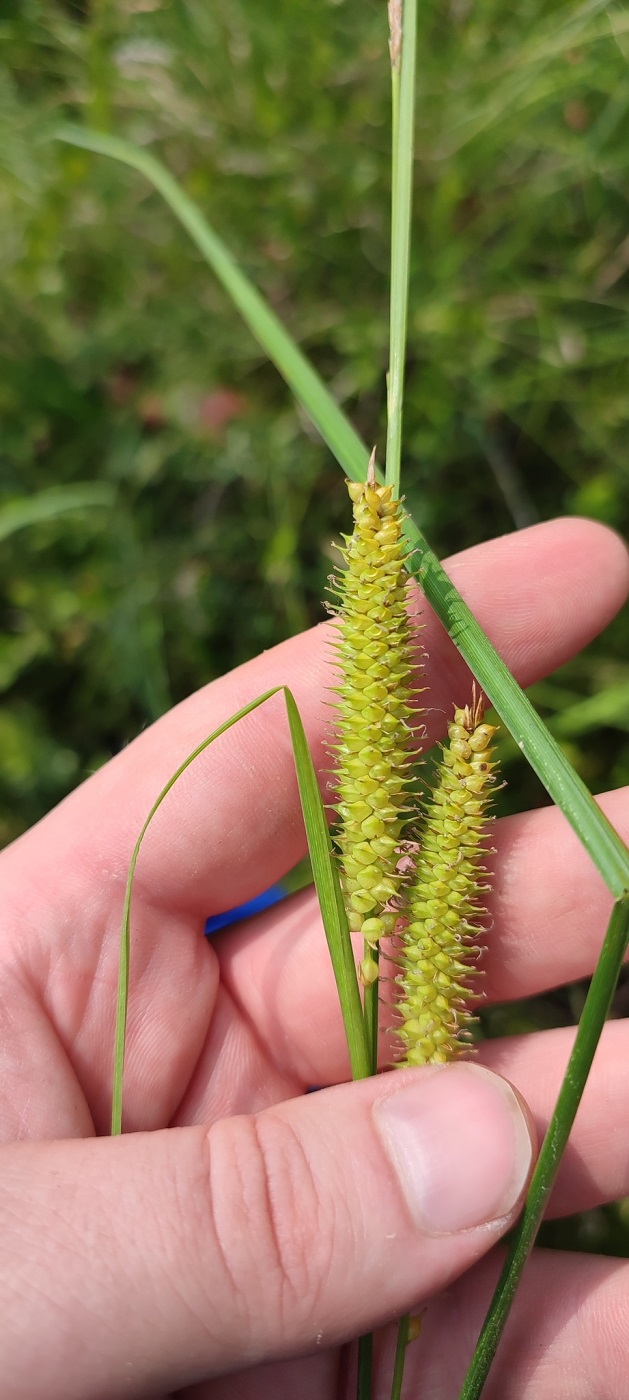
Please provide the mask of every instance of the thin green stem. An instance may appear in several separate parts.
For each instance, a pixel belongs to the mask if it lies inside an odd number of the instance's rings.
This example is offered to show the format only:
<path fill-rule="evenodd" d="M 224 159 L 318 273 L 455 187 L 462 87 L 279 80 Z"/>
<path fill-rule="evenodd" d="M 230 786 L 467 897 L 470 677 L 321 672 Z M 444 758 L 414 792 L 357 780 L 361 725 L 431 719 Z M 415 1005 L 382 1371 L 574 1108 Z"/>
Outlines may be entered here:
<path fill-rule="evenodd" d="M 328 824 L 311 755 L 297 705 L 290 689 L 285 686 L 276 686 L 247 704 L 200 743 L 179 766 L 162 789 L 152 806 L 139 834 L 131 858 L 125 895 L 121 928 L 115 1033 L 111 1128 L 112 1136 L 122 1133 L 122 1109 L 129 989 L 131 900 L 136 866 L 146 832 L 156 812 L 178 779 L 217 738 L 268 700 L 280 693 L 284 695 L 291 737 L 299 792 L 313 874 L 336 982 L 346 1035 L 353 1080 L 365 1078 L 372 1072 L 365 1031 L 363 1012 L 352 946 Z"/>
<path fill-rule="evenodd" d="M 122 1103 L 128 1008 L 130 955 L 130 925 L 131 903 L 136 866 L 146 832 L 159 807 L 178 779 L 215 738 L 234 722 L 230 720 L 212 735 L 197 746 L 178 768 L 162 789 L 152 806 L 139 833 L 131 858 L 127 880 L 123 910 L 119 959 L 114 1045 L 114 1066 L 111 1117 L 111 1136 L 120 1135 L 122 1131 Z M 261 700 L 268 698 L 276 692 L 269 691 Z"/>
<path fill-rule="evenodd" d="M 410 1315 L 407 1314 L 399 1319 L 391 1391 L 391 1400 L 401 1400 L 405 1359 L 409 1336 L 410 1322 Z"/>
<path fill-rule="evenodd" d="M 372 1332 L 359 1338 L 358 1346 L 357 1395 L 357 1400 L 371 1400 L 372 1394 L 373 1372 L 373 1348 L 374 1336 Z"/>
<path fill-rule="evenodd" d="M 407 326 L 413 170 L 413 150 L 416 49 L 416 0 L 395 0 L 390 0 L 392 79 L 392 185 L 390 328 L 390 362 L 388 380 L 388 416 L 386 458 L 386 483 L 392 485 L 395 496 L 399 496 L 405 359 Z"/>
<path fill-rule="evenodd" d="M 376 1075 L 378 1068 L 379 1028 L 379 979 L 377 978 L 373 983 L 365 987 L 364 996 L 364 1013 L 366 1037 L 370 1062 L 370 1074 Z M 379 966 L 379 946 L 371 947 L 365 942 L 365 957 L 369 956 Z"/>
<path fill-rule="evenodd" d="M 599 960 L 592 979 L 562 1087 L 539 1155 L 522 1216 L 515 1230 L 506 1260 L 479 1338 L 474 1355 L 460 1394 L 460 1400 L 478 1400 L 487 1377 L 507 1319 L 522 1272 L 541 1223 L 580 1101 L 622 966 L 629 940 L 629 894 L 615 903 Z"/>

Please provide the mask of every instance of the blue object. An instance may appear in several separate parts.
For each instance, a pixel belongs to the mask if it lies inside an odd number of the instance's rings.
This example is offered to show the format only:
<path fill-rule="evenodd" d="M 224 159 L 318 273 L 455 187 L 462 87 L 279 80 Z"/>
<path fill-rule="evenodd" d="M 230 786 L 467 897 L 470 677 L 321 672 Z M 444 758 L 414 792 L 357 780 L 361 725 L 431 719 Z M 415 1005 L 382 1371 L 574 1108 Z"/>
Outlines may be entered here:
<path fill-rule="evenodd" d="M 252 899 L 225 912 L 208 918 L 205 925 L 205 936 L 211 936 L 221 929 L 241 920 L 252 916 L 280 902 L 286 898 L 288 893 L 280 884 L 276 884 Z"/>

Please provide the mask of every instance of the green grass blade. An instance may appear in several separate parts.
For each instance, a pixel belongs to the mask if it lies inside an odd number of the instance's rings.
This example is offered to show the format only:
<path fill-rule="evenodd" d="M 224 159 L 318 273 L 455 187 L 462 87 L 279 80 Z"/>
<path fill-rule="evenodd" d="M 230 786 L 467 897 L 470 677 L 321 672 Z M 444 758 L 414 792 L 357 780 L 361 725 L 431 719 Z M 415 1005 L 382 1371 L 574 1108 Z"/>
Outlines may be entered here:
<path fill-rule="evenodd" d="M 629 852 L 602 813 L 479 626 L 414 523 L 409 520 L 408 535 L 417 552 L 411 565 L 436 613 L 556 804 L 564 812 L 614 896 L 618 899 L 629 884 Z M 210 266 L 236 304 L 249 328 L 275 365 L 351 480 L 365 481 L 370 455 L 323 383 L 283 327 L 235 263 L 229 251 L 207 223 L 202 214 L 153 155 L 116 138 L 66 125 L 56 132 L 58 139 L 115 158 L 141 172 L 156 186 L 190 234 Z"/>
<path fill-rule="evenodd" d="M 550 1196 L 562 1155 L 569 1136 L 622 966 L 629 940 L 629 894 L 615 903 L 599 960 L 590 987 L 581 1018 L 565 1078 L 539 1155 L 522 1216 L 515 1230 L 506 1261 L 476 1347 L 473 1359 L 460 1394 L 460 1400 L 478 1400 L 489 1372 L 523 1269 L 532 1247 Z"/>
<path fill-rule="evenodd" d="M 365 1038 L 362 1008 L 355 964 L 345 909 L 327 821 L 310 752 L 297 706 L 290 689 L 284 688 L 285 697 L 301 800 L 314 878 L 343 1014 L 353 1079 L 368 1077 L 371 1071 Z"/>
<path fill-rule="evenodd" d="M 190 236 L 239 311 L 254 336 L 316 426 L 338 462 L 352 462 L 351 476 L 364 481 L 367 465 L 363 444 L 317 374 L 289 334 L 247 277 L 243 274 L 226 245 L 209 225 L 199 209 L 160 162 L 148 152 L 116 137 L 70 125 L 63 125 L 54 132 L 57 139 L 115 159 L 143 174 L 161 194 Z"/>
<path fill-rule="evenodd" d="M 8 538 L 18 530 L 50 520 L 73 511 L 91 511 L 96 508 L 112 507 L 115 497 L 113 489 L 106 483 L 87 483 L 68 486 L 56 486 L 39 492 L 32 496 L 15 498 L 4 503 L 0 509 L 0 541 Z"/>
<path fill-rule="evenodd" d="M 393 31 L 399 22 L 401 26 L 401 58 L 397 53 L 397 35 L 392 32 L 392 196 L 390 326 L 390 361 L 388 381 L 388 414 L 386 460 L 386 483 L 392 485 L 395 497 L 400 495 L 400 472 L 408 301 L 413 170 L 417 0 L 391 0 L 390 13 Z"/>
<path fill-rule="evenodd" d="M 180 765 L 162 789 L 152 806 L 139 834 L 130 863 L 122 917 L 115 1033 L 111 1133 L 116 1136 L 122 1132 L 122 1095 L 128 1007 L 130 953 L 130 920 L 133 883 L 137 862 L 145 835 L 155 814 L 174 785 L 195 760 L 219 737 L 254 710 L 279 693 L 285 696 L 299 790 L 315 884 L 339 995 L 354 1079 L 367 1077 L 370 1071 L 364 1032 L 362 1006 L 350 938 L 326 816 L 304 730 L 294 697 L 287 687 L 278 685 L 246 705 L 199 744 Z"/>
<path fill-rule="evenodd" d="M 122 1091 L 126 1038 L 128 1003 L 130 951 L 130 917 L 133 882 L 138 859 L 145 835 L 157 811 L 177 781 L 196 759 L 221 735 L 237 722 L 277 693 L 280 687 L 275 687 L 248 704 L 205 739 L 187 756 L 164 786 L 153 804 L 141 829 L 132 854 L 128 873 L 122 917 L 114 1053 L 114 1067 L 111 1124 L 111 1135 L 119 1135 L 122 1130 Z"/>
<path fill-rule="evenodd" d="M 617 684 L 608 686 L 605 690 L 570 704 L 554 715 L 548 723 L 555 736 L 566 737 L 580 737 L 586 732 L 609 726 L 617 728 L 625 731 L 629 730 L 629 680 L 624 680 Z"/>

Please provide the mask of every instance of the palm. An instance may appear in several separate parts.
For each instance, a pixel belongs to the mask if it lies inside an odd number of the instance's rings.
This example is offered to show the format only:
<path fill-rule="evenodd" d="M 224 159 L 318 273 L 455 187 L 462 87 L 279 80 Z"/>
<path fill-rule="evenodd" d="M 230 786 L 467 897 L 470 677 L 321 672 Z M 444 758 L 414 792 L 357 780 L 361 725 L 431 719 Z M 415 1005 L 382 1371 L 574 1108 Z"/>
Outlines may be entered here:
<path fill-rule="evenodd" d="M 211 1122 L 226 1115 L 255 1111 L 349 1075 L 342 1026 L 315 902 L 309 891 L 209 945 L 202 936 L 205 915 L 239 902 L 277 878 L 302 855 L 304 840 L 282 701 L 275 698 L 200 757 L 157 814 L 140 857 L 132 911 L 132 968 L 124 1124 L 129 1131 Z M 153 797 L 189 749 L 239 707 L 270 686 L 287 682 L 295 692 L 318 766 L 325 770 L 325 628 L 278 648 L 187 701 L 147 733 L 3 856 L 6 924 L 1 1001 L 3 1060 L 0 1119 L 3 1139 L 76 1137 L 108 1132 L 113 1028 L 122 900 L 131 849 Z M 527 995 L 590 972 L 601 937 L 609 900 L 562 820 L 551 810 L 499 823 L 491 948 L 487 964 L 489 995 L 498 999 Z M 612 615 L 621 598 L 625 578 L 592 588 L 593 571 L 567 621 L 556 590 L 573 591 L 581 566 L 575 526 L 537 531 L 538 564 L 523 577 L 517 540 L 488 547 L 477 575 L 469 558 L 458 565 L 470 602 L 524 683 L 573 654 Z M 579 1209 L 629 1191 L 623 1143 L 615 1151 L 596 1134 L 626 1056 L 625 1028 L 616 1026 L 598 1060 L 598 1082 L 559 1186 L 556 1204 L 561 1211 Z M 544 1123 L 565 1063 L 569 1036 L 557 1032 L 487 1045 L 482 1058 L 516 1084 Z M 338 1354 L 326 1353 L 301 1363 L 285 1362 L 195 1389 L 198 1396 L 337 1395 L 343 1390 Z M 460 1353 L 450 1350 L 448 1363 L 458 1377 L 490 1284 L 468 1274 L 454 1294 L 433 1306 L 437 1324 L 417 1352 L 424 1394 L 452 1394 L 438 1338 L 452 1307 L 465 1310 Z M 465 700 L 470 681 L 434 621 L 428 621 L 424 637 L 431 660 L 430 716 L 436 737 L 453 700 Z M 501 608 L 482 599 L 482 583 L 487 576 L 501 592 Z M 609 814 L 621 827 L 627 801 L 617 793 Z M 528 623 L 532 607 L 548 616 L 532 635 Z M 556 585 L 538 589 L 542 558 Z M 530 1284 L 521 1308 L 535 1305 Z M 558 1297 L 562 1281 L 546 1275 Z"/>

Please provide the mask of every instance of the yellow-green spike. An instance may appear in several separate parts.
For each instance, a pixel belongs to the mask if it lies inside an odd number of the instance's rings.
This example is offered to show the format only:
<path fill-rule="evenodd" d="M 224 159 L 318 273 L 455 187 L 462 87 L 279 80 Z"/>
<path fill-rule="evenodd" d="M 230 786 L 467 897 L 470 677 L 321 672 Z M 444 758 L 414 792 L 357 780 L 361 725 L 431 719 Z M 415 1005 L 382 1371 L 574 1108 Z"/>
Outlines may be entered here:
<path fill-rule="evenodd" d="M 341 681 L 336 689 L 334 803 L 338 816 L 337 842 L 340 853 L 342 882 L 351 930 L 361 932 L 368 944 L 375 945 L 380 937 L 392 931 L 397 918 L 396 905 L 403 876 L 398 869 L 399 843 L 408 816 L 409 756 L 413 735 L 409 720 L 412 714 L 413 631 L 407 613 L 406 549 L 402 532 L 403 512 L 401 503 L 392 497 L 392 487 L 377 485 L 372 460 L 366 484 L 346 483 L 353 504 L 354 530 L 343 551 L 346 567 L 333 584 L 339 599 L 336 649 Z M 373 979 L 373 970 L 365 968 L 366 980 Z"/>
<path fill-rule="evenodd" d="M 479 952 L 475 942 L 484 910 L 483 896 L 488 887 L 485 861 L 487 833 L 487 810 L 495 780 L 491 743 L 496 728 L 484 723 L 482 702 L 475 699 L 472 706 L 456 710 L 448 731 L 448 745 L 444 745 L 435 788 L 427 803 L 416 870 L 407 891 L 406 921 L 397 948 L 399 1000 L 396 1007 L 402 1021 L 394 1029 L 404 1048 L 399 1064 L 444 1063 L 465 1048 L 460 1035 L 470 1021 L 471 982 Z"/>

